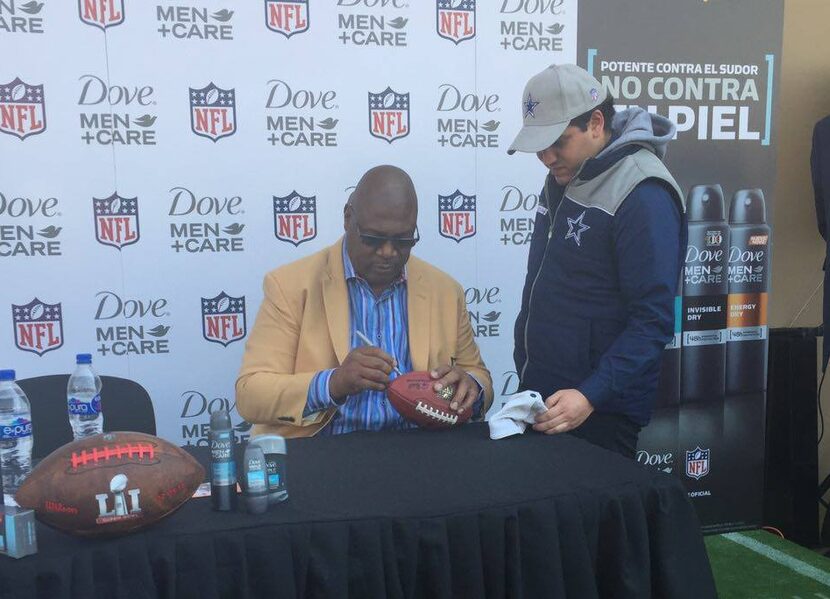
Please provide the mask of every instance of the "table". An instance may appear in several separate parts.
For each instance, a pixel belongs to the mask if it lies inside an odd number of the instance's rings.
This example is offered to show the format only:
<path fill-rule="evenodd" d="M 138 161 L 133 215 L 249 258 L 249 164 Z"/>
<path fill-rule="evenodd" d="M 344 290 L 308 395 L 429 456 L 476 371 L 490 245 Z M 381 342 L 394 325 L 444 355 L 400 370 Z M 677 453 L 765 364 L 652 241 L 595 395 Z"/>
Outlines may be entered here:
<path fill-rule="evenodd" d="M 217 597 L 431 597 L 561 597 L 704 598 L 717 596 L 697 519 L 680 481 L 568 435 L 546 436 L 531 432 L 519 437 L 490 441 L 486 424 L 469 424 L 454 430 L 363 433 L 288 441 L 289 500 L 262 515 L 212 512 L 209 499 L 194 499 L 148 531 L 112 540 L 82 540 L 38 525 L 39 554 L 18 560 L 0 557 L 0 596 L 50 598 Z"/>

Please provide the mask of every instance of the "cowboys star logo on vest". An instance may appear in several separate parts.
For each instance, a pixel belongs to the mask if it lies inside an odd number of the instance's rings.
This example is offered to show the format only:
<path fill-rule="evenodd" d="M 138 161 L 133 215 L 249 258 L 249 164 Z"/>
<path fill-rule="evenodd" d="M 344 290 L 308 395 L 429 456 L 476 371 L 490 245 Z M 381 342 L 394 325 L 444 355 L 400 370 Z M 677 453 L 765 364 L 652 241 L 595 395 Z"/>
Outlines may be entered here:
<path fill-rule="evenodd" d="M 314 239 L 317 233 L 316 220 L 316 196 L 306 197 L 293 191 L 289 195 L 282 197 L 273 196 L 274 208 L 274 227 L 275 235 L 278 239 L 291 243 L 296 246 L 303 242 Z"/>
<path fill-rule="evenodd" d="M 31 85 L 24 83 L 19 77 L 4 85 L 0 85 L 0 132 L 15 136 L 22 140 L 30 136 L 44 132 L 46 127 L 44 89 L 43 85 Z"/>
<path fill-rule="evenodd" d="M 309 29 L 309 11 L 308 0 L 265 0 L 266 27 L 271 30 L 282 34 L 289 38 L 294 34 L 302 33 Z"/>
<path fill-rule="evenodd" d="M 120 25 L 124 20 L 124 0 L 78 0 L 79 15 L 82 22 L 99 28 L 103 30 L 109 27 Z"/>
<path fill-rule="evenodd" d="M 406 136 L 410 133 L 409 118 L 410 93 L 400 94 L 388 87 L 384 91 L 377 93 L 368 92 L 369 112 L 369 122 L 370 132 L 372 136 L 385 140 L 391 144 L 395 140 Z"/>
<path fill-rule="evenodd" d="M 698 445 L 693 451 L 686 451 L 686 474 L 690 477 L 698 480 L 708 474 L 710 469 L 710 449 L 701 449 Z"/>
<path fill-rule="evenodd" d="M 60 303 L 47 304 L 35 297 L 30 303 L 23 305 L 12 304 L 12 312 L 16 347 L 21 350 L 31 352 L 41 356 L 47 352 L 60 348 L 63 344 L 62 310 Z"/>
<path fill-rule="evenodd" d="M 439 195 L 439 232 L 441 236 L 453 239 L 458 242 L 466 238 L 474 236 L 476 232 L 476 195 L 468 196 L 457 190 L 448 196 Z"/>
<path fill-rule="evenodd" d="M 122 247 L 136 243 L 140 239 L 139 220 L 137 198 L 126 198 L 119 196 L 117 192 L 104 199 L 93 198 L 96 238 L 99 243 L 115 247 L 120 250 Z"/>
<path fill-rule="evenodd" d="M 218 87 L 213 82 L 201 89 L 190 88 L 191 123 L 192 131 L 197 135 L 208 138 L 215 142 L 219 139 L 232 135 L 236 132 L 236 115 L 235 90 L 231 88 L 226 90 Z"/>
<path fill-rule="evenodd" d="M 201 298 L 202 314 L 203 336 L 207 341 L 218 343 L 226 346 L 245 337 L 246 333 L 245 296 L 235 297 L 230 296 L 223 291 L 213 298 Z"/>
<path fill-rule="evenodd" d="M 453 41 L 456 45 L 465 40 L 475 38 L 475 18 L 476 0 L 436 0 L 437 13 L 436 24 L 438 35 L 443 38 Z"/>

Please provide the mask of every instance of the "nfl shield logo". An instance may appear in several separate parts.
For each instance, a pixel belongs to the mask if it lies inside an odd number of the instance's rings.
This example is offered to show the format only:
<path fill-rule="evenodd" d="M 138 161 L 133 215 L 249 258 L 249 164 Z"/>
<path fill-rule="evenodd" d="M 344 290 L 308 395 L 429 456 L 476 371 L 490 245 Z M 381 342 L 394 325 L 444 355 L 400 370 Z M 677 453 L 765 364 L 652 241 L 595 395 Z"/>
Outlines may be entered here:
<path fill-rule="evenodd" d="M 686 451 L 686 475 L 692 478 L 699 479 L 705 476 L 709 473 L 710 461 L 709 462 L 710 453 L 710 449 L 703 449 L 698 446 L 693 451 Z"/>
<path fill-rule="evenodd" d="M 282 34 L 289 38 L 294 34 L 301 33 L 307 31 L 309 27 L 309 11 L 308 0 L 265 0 L 266 26 L 271 30 Z"/>
<path fill-rule="evenodd" d="M 82 22 L 103 29 L 121 24 L 124 20 L 124 7 L 123 0 L 78 0 L 79 15 Z"/>
<path fill-rule="evenodd" d="M 436 0 L 437 12 L 436 23 L 437 31 L 440 37 L 450 40 L 457 44 L 465 40 L 475 37 L 475 16 L 476 0 Z"/>
<path fill-rule="evenodd" d="M 476 232 L 476 195 L 468 196 L 457 190 L 452 194 L 445 196 L 439 195 L 439 231 L 441 236 L 453 239 L 458 242 L 466 238 L 474 236 Z"/>
<path fill-rule="evenodd" d="M 15 335 L 15 345 L 21 350 L 31 352 L 41 356 L 47 352 L 60 348 L 63 344 L 62 313 L 61 304 L 47 304 L 36 298 L 26 305 L 12 305 L 12 312 Z"/>
<path fill-rule="evenodd" d="M 410 130 L 409 123 L 409 115 L 410 93 L 400 94 L 387 87 L 384 91 L 377 93 L 368 92 L 369 106 L 369 122 L 371 135 L 385 140 L 391 144 L 395 140 L 407 136 Z"/>
<path fill-rule="evenodd" d="M 316 226 L 316 196 L 306 197 L 292 191 L 292 193 L 284 197 L 273 196 L 274 208 L 274 226 L 275 236 L 280 240 L 292 243 L 296 246 L 303 242 L 314 239 L 317 233 Z"/>
<path fill-rule="evenodd" d="M 22 140 L 29 136 L 42 133 L 46 127 L 44 93 L 44 85 L 30 85 L 23 82 L 19 77 L 7 84 L 0 86 L 0 131 L 17 137 Z"/>
<path fill-rule="evenodd" d="M 200 89 L 189 88 L 191 112 L 191 123 L 192 131 L 197 135 L 209 138 L 214 142 L 222 138 L 234 134 L 236 130 L 235 91 L 232 87 L 226 90 L 218 87 L 211 82 L 208 86 Z"/>
<path fill-rule="evenodd" d="M 230 296 L 223 291 L 214 298 L 201 298 L 203 333 L 203 337 L 208 341 L 218 343 L 226 346 L 245 337 L 246 333 L 245 296 L 237 298 Z"/>
<path fill-rule="evenodd" d="M 99 243 L 115 247 L 120 250 L 122 247 L 136 243 L 140 236 L 137 198 L 124 198 L 115 193 L 104 199 L 93 198 L 96 238 Z"/>

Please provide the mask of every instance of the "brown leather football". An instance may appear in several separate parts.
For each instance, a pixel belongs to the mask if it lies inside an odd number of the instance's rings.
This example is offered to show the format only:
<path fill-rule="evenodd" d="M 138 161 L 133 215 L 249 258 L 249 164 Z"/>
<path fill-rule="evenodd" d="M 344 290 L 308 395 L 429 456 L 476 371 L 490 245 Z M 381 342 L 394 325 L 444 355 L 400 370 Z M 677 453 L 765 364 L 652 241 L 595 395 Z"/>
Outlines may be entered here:
<path fill-rule="evenodd" d="M 87 437 L 62 446 L 41 461 L 22 484 L 15 497 L 19 505 L 35 510 L 38 520 L 63 531 L 82 536 L 104 536 L 128 533 L 148 526 L 173 512 L 189 499 L 205 478 L 205 470 L 194 458 L 180 448 L 158 437 L 136 432 L 112 432 Z"/>
<path fill-rule="evenodd" d="M 464 423 L 472 416 L 472 410 L 468 408 L 460 414 L 450 408 L 451 395 L 446 399 L 434 391 L 433 386 L 435 382 L 430 376 L 429 372 L 421 371 L 407 373 L 395 379 L 387 389 L 387 396 L 395 409 L 406 419 L 424 428 L 445 428 Z"/>

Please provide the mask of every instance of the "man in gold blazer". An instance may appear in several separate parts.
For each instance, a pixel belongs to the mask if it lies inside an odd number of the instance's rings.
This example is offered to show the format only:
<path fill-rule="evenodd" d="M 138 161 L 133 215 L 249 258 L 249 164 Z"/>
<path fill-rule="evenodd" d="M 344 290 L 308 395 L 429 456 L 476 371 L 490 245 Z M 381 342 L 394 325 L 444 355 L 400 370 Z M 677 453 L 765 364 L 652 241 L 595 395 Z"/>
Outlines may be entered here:
<path fill-rule="evenodd" d="M 448 385 L 456 387 L 451 406 L 459 412 L 471 406 L 480 419 L 492 403 L 492 382 L 473 337 L 462 288 L 449 275 L 409 254 L 417 239 L 417 197 L 411 179 L 403 170 L 390 166 L 378 166 L 364 174 L 344 209 L 344 237 L 329 248 L 269 272 L 264 279 L 264 299 L 248 340 L 236 389 L 237 408 L 241 416 L 255 425 L 253 434 L 274 433 L 288 437 L 343 433 L 357 430 L 402 429 L 414 426 L 399 415 L 386 398 L 385 388 L 398 372 L 430 370 L 437 391 Z"/>

